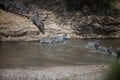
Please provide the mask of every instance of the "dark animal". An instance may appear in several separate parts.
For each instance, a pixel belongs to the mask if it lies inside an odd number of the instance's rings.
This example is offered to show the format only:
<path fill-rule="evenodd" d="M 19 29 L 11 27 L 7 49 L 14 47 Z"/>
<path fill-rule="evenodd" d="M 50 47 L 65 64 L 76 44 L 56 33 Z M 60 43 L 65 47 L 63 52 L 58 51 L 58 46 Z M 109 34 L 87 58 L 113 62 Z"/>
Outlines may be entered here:
<path fill-rule="evenodd" d="M 44 38 L 40 39 L 40 43 L 43 44 L 48 44 L 61 43 L 65 43 L 63 42 L 69 38 L 70 37 L 66 34 L 65 34 L 61 36 L 58 36 L 50 38 Z"/>
<path fill-rule="evenodd" d="M 33 24 L 35 24 L 42 33 L 44 35 L 45 34 L 44 29 L 44 24 L 40 21 L 38 12 L 35 10 L 34 9 L 32 18 Z"/>
<path fill-rule="evenodd" d="M 0 7 L 5 10 L 7 11 L 11 11 L 13 8 L 13 3 L 9 0 L 0 0 Z"/>
<path fill-rule="evenodd" d="M 10 0 L 0 0 L 0 7 L 6 10 L 7 11 L 13 11 L 13 9 L 19 10 L 21 13 L 22 14 L 27 14 L 29 12 L 28 8 L 21 4 L 17 2 Z"/>
<path fill-rule="evenodd" d="M 112 47 L 108 47 L 100 46 L 99 49 L 99 51 L 104 52 L 110 54 L 114 53 L 113 52 Z"/>
<path fill-rule="evenodd" d="M 62 42 L 62 43 L 70 37 L 66 34 L 62 35 L 64 36 L 59 36 L 55 37 L 55 40 L 54 38 L 53 43 L 57 43 Z"/>
<path fill-rule="evenodd" d="M 119 59 L 120 57 L 120 48 L 117 48 L 115 52 L 117 55 L 117 59 Z"/>
<path fill-rule="evenodd" d="M 94 43 L 95 48 L 98 49 L 99 49 L 99 47 L 100 41 L 98 40 L 97 39 Z"/>
<path fill-rule="evenodd" d="M 21 11 L 22 14 L 26 14 L 29 13 L 29 9 L 23 5 L 19 3 L 19 4 L 16 2 L 12 3 L 15 5 L 13 5 L 15 9 L 16 7 L 16 9 Z"/>

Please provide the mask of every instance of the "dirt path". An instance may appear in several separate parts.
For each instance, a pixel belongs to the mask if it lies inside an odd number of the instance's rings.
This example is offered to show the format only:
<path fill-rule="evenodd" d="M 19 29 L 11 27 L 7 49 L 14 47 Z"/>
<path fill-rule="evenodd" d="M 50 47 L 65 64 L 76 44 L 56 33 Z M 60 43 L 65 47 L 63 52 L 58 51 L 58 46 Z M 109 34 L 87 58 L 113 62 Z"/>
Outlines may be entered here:
<path fill-rule="evenodd" d="M 0 69 L 0 80 L 101 80 L 101 72 L 104 67 L 103 65 L 84 65 L 80 66 L 66 66 L 56 67 L 40 68 L 23 68 L 7 69 Z"/>

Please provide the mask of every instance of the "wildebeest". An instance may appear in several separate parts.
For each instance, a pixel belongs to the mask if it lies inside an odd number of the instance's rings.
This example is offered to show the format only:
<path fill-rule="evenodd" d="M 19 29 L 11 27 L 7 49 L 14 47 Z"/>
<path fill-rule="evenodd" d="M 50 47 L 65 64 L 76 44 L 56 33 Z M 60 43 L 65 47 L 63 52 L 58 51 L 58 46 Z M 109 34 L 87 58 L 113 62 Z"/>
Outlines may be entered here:
<path fill-rule="evenodd" d="M 119 59 L 120 57 L 120 47 L 118 47 L 115 52 L 117 55 L 117 59 Z"/>
<path fill-rule="evenodd" d="M 99 47 L 99 40 L 95 40 L 97 41 L 89 42 L 87 46 L 90 48 L 94 49 L 98 49 Z"/>
<path fill-rule="evenodd" d="M 13 6 L 15 6 L 13 7 L 21 11 L 22 14 L 27 14 L 29 11 L 29 9 L 23 5 L 19 3 L 16 2 L 15 1 Z"/>
<path fill-rule="evenodd" d="M 104 52 L 110 54 L 114 53 L 113 52 L 113 51 L 112 47 L 109 47 L 99 46 L 99 51 Z"/>
<path fill-rule="evenodd" d="M 35 10 L 33 10 L 33 13 L 32 16 L 33 14 L 32 18 L 33 24 L 35 24 L 42 33 L 43 34 L 45 34 L 44 29 L 44 24 L 40 21 L 38 12 Z"/>
<path fill-rule="evenodd" d="M 8 11 L 12 10 L 13 8 L 13 2 L 12 2 L 9 0 L 0 0 L 0 7 L 5 10 Z"/>
<path fill-rule="evenodd" d="M 48 44 L 61 43 L 65 43 L 63 42 L 69 38 L 70 37 L 66 34 L 65 34 L 61 36 L 58 36 L 50 38 L 41 38 L 40 41 L 41 44 Z"/>
<path fill-rule="evenodd" d="M 7 11 L 13 11 L 15 9 L 20 11 L 22 15 L 23 14 L 27 14 L 29 11 L 29 9 L 25 6 L 22 4 L 15 1 L 9 0 L 0 0 L 0 7 Z"/>

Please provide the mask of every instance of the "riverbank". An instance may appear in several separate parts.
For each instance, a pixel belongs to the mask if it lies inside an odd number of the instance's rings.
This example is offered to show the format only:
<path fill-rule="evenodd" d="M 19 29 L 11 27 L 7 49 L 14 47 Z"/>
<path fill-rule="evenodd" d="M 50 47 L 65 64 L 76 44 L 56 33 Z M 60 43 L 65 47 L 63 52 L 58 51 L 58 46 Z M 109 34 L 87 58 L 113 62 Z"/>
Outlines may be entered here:
<path fill-rule="evenodd" d="M 67 66 L 53 67 L 49 67 L 43 68 L 35 67 L 19 68 L 12 68 L 4 69 L 0 69 L 0 80 L 102 80 L 101 77 L 102 71 L 105 67 L 105 65 L 83 65 L 79 66 Z"/>
<path fill-rule="evenodd" d="M 80 12 L 75 12 L 70 15 L 69 14 L 68 12 L 64 12 L 64 15 L 62 16 L 57 17 L 57 15 L 54 11 L 50 11 L 45 9 L 39 9 L 36 7 L 35 7 L 39 13 L 41 21 L 44 23 L 45 27 L 45 35 L 42 35 L 41 31 L 40 33 L 37 27 L 33 24 L 31 20 L 23 16 L 22 16 L 12 13 L 4 11 L 1 8 L 0 11 L 0 42 L 8 42 L 25 41 L 37 41 L 41 38 L 46 37 L 52 37 L 57 36 L 63 34 L 67 34 L 71 37 L 69 38 L 89 39 L 112 39 L 116 39 L 120 38 L 120 25 L 116 25 L 117 22 L 118 24 L 120 20 L 119 16 L 118 18 L 109 16 L 109 17 L 106 18 L 105 16 L 95 16 L 97 15 L 88 16 L 87 23 L 85 22 L 86 20 L 86 16 L 82 16 L 81 17 Z M 102 24 L 104 23 L 104 19 L 107 20 L 104 26 Z M 47 17 L 47 18 L 45 21 L 44 18 Z M 97 21 L 95 22 L 93 24 L 93 21 Z M 70 16 L 73 16 L 71 19 Z M 66 21 L 61 21 L 61 20 L 65 20 Z M 74 20 L 76 21 L 73 21 Z M 79 23 L 81 24 L 78 24 Z"/>

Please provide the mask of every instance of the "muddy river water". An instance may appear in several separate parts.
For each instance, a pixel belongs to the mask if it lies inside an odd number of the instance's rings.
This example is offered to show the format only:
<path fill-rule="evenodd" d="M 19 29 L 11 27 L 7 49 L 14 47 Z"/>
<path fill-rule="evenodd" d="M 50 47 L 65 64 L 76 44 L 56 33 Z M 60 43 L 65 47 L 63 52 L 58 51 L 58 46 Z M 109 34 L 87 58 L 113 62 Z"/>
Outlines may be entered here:
<path fill-rule="evenodd" d="M 0 43 L 0 68 L 19 67 L 48 67 L 65 66 L 83 65 L 88 64 L 103 64 L 108 63 L 115 57 L 108 55 L 97 52 L 92 51 L 89 49 L 85 48 L 85 46 L 89 41 L 93 41 L 91 40 L 84 40 L 76 39 L 74 40 L 69 40 L 65 42 L 67 43 L 61 44 L 46 44 L 42 45 L 36 42 L 26 42 L 8 43 Z M 100 40 L 100 44 L 106 46 L 112 46 L 115 50 L 115 48 L 120 47 L 120 40 L 118 39 L 116 40 Z"/>

